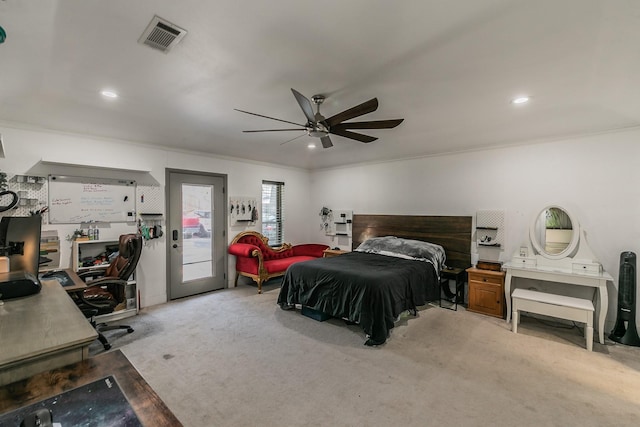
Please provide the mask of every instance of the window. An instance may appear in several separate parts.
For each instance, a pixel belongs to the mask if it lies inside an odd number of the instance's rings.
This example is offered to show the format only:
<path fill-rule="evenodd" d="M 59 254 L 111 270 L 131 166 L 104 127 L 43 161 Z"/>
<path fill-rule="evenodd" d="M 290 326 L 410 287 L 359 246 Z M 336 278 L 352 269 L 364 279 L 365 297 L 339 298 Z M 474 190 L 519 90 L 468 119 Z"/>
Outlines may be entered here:
<path fill-rule="evenodd" d="M 262 181 L 262 234 L 269 239 L 270 246 L 280 246 L 283 242 L 283 213 L 284 183 L 271 181 Z"/>

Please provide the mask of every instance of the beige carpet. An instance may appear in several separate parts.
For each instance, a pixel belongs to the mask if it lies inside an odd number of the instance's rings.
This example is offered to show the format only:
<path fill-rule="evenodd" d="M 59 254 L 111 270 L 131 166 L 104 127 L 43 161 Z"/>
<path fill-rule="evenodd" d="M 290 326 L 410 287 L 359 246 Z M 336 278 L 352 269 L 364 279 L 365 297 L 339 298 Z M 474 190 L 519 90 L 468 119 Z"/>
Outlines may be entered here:
<path fill-rule="evenodd" d="M 185 426 L 545 426 L 637 426 L 640 421 L 640 349 L 607 342 L 606 346 L 594 343 L 594 352 L 586 352 L 581 329 L 559 329 L 524 316 L 517 336 L 503 320 L 468 312 L 461 307 L 457 312 L 427 305 L 415 316 L 402 317 L 385 345 L 375 348 L 364 346 L 365 336 L 359 327 L 334 319 L 321 323 L 293 311 L 282 311 L 276 304 L 278 283 L 267 285 L 262 296 L 250 285 L 198 296 L 146 309 L 126 322 L 136 328 L 135 333 L 107 332 L 114 348 L 120 348 Z M 100 345 L 92 345 L 92 352 L 100 352 Z"/>

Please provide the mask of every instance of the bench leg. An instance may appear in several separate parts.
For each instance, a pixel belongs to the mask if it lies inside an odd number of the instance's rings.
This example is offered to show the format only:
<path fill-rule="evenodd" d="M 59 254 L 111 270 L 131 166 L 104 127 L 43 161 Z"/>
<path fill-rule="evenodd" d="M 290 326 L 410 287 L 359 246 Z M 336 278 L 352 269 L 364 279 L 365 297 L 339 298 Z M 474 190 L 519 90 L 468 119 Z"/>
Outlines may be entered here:
<path fill-rule="evenodd" d="M 593 343 L 593 327 L 591 326 L 587 326 L 585 327 L 586 341 L 586 347 L 588 351 L 592 351 Z"/>
<path fill-rule="evenodd" d="M 512 331 L 517 334 L 517 331 L 519 319 L 519 314 L 517 309 L 512 311 L 512 318 L 511 320 L 512 324 Z"/>
<path fill-rule="evenodd" d="M 587 314 L 587 321 L 585 325 L 585 331 L 586 347 L 588 351 L 592 351 L 593 343 L 593 312 L 592 314 L 591 312 Z"/>

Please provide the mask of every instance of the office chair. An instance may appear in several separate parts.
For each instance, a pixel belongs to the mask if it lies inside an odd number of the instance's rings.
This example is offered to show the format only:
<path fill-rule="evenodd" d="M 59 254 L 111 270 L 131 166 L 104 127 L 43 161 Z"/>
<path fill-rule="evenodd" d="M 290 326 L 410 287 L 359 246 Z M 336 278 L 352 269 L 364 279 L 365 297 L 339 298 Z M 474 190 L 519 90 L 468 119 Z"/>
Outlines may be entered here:
<path fill-rule="evenodd" d="M 77 294 L 76 302 L 81 310 L 89 320 L 98 333 L 98 338 L 106 351 L 112 347 L 102 332 L 110 330 L 126 329 L 129 334 L 135 330 L 127 325 L 108 325 L 104 323 L 97 323 L 94 317 L 126 308 L 126 298 L 125 291 L 128 280 L 135 270 L 141 254 L 143 243 L 142 236 L 138 234 L 125 234 L 120 236 L 117 256 L 107 267 L 98 267 L 78 272 L 78 276 L 86 283 L 87 287 L 84 291 Z"/>

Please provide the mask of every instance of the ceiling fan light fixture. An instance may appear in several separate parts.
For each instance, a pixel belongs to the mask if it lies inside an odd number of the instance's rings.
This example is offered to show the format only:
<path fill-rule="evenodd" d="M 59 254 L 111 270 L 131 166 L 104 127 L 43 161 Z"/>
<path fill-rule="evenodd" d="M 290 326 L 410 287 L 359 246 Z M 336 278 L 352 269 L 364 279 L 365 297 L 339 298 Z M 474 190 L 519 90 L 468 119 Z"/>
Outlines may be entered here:
<path fill-rule="evenodd" d="M 328 132 L 324 130 L 316 129 L 312 129 L 308 131 L 308 135 L 312 137 L 320 138 L 326 136 L 327 136 Z"/>

